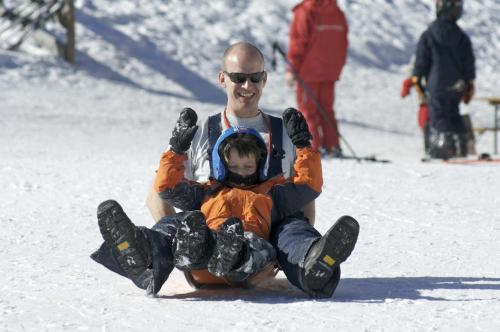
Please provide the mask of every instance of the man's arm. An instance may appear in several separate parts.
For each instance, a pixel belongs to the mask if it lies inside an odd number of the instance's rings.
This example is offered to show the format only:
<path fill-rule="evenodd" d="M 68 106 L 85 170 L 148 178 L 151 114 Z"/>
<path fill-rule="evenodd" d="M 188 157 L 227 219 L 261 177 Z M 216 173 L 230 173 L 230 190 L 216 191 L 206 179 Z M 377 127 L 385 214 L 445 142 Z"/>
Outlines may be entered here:
<path fill-rule="evenodd" d="M 314 226 L 315 222 L 315 200 L 314 200 L 304 206 L 303 211 L 305 216 L 308 220 L 310 225 L 313 226 Z"/>
<path fill-rule="evenodd" d="M 288 68 L 288 72 L 292 72 L 292 74 L 296 74 L 294 71 L 300 72 L 300 65 L 305 55 L 310 36 L 310 29 L 308 19 L 308 12 L 302 5 L 298 5 L 293 10 L 293 15 L 289 33 L 289 46 L 287 54 L 287 57 L 290 63 L 293 68 Z"/>
<path fill-rule="evenodd" d="M 176 213 L 175 209 L 164 200 L 161 198 L 152 185 L 148 193 L 146 200 L 146 205 L 150 212 L 154 220 L 157 222 L 163 217 L 171 215 Z"/>

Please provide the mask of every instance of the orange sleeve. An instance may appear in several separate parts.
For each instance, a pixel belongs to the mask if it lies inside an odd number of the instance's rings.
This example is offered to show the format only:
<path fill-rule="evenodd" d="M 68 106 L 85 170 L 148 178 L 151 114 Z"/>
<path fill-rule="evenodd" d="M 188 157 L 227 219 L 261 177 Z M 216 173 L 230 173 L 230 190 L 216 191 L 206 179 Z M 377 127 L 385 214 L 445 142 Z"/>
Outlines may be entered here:
<path fill-rule="evenodd" d="M 292 181 L 295 184 L 303 184 L 307 185 L 320 194 L 323 183 L 321 160 L 319 152 L 315 149 L 311 147 L 306 147 L 304 148 L 297 148 L 296 153 L 297 154 L 294 166 L 295 175 L 293 176 Z"/>
<path fill-rule="evenodd" d="M 184 161 L 188 159 L 186 154 L 178 154 L 170 150 L 169 150 L 163 154 L 160 160 L 159 168 L 158 168 L 154 182 L 154 187 L 157 193 L 160 193 L 167 189 L 172 189 L 179 183 L 184 179 Z"/>

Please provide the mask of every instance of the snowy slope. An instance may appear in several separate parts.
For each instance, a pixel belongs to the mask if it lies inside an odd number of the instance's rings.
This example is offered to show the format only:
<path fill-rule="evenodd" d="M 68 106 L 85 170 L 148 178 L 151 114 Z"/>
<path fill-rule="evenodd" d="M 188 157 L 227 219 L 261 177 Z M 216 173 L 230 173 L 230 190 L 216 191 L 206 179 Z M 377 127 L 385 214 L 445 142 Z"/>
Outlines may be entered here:
<path fill-rule="evenodd" d="M 286 47 L 290 9 L 296 1 L 193 1 L 78 0 L 78 63 L 74 68 L 49 55 L 26 44 L 22 53 L 0 51 L 0 263 L 0 331 L 126 330 L 183 331 L 189 328 L 204 331 L 301 331 L 305 329 L 351 331 L 440 331 L 499 330 L 500 280 L 500 169 L 498 165 L 458 166 L 420 163 L 421 140 L 415 118 L 416 100 L 399 98 L 399 86 L 405 75 L 405 65 L 421 32 L 433 18 L 431 0 L 384 1 L 380 0 L 339 1 L 350 21 L 350 55 L 337 92 L 337 107 L 343 135 L 359 155 L 372 153 L 394 160 L 388 165 L 326 160 L 324 164 L 325 189 L 318 201 L 317 229 L 324 233 L 339 215 L 352 214 L 361 224 L 360 240 L 351 258 L 343 265 L 343 278 L 335 296 L 328 300 L 312 300 L 289 286 L 283 276 L 257 290 L 193 291 L 179 272 L 174 272 L 156 299 L 148 298 L 129 281 L 110 273 L 87 257 L 101 242 L 94 211 L 100 202 L 111 197 L 119 201 L 136 224 L 150 226 L 154 223 L 143 203 L 160 155 L 167 145 L 174 120 L 181 108 L 189 104 L 203 117 L 222 108 L 225 97 L 215 84 L 221 53 L 233 41 L 248 39 L 263 49 L 270 69 L 271 43 L 276 40 Z M 466 13 L 460 24 L 471 36 L 478 60 L 478 96 L 498 95 L 500 55 L 500 3 L 495 0 L 466 1 Z M 262 104 L 264 109 L 277 113 L 295 103 L 293 91 L 284 86 L 282 60 L 276 72 L 271 71 Z M 491 123 L 490 107 L 478 101 L 464 108 L 478 125 Z M 486 134 L 479 139 L 477 150 L 491 152 L 492 136 Z"/>

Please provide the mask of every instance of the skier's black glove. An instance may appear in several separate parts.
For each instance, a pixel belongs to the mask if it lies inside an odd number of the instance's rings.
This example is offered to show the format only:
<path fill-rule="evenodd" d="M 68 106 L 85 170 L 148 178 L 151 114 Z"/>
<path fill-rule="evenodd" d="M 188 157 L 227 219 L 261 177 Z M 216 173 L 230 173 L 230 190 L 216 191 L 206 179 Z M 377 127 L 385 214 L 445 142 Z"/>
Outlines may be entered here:
<path fill-rule="evenodd" d="M 186 152 L 190 147 L 193 138 L 198 128 L 196 124 L 197 120 L 197 114 L 193 109 L 189 108 L 184 108 L 181 112 L 178 120 L 175 126 L 171 137 L 169 142 L 171 147 L 171 150 L 178 154 L 182 154 Z"/>
<path fill-rule="evenodd" d="M 301 148 L 310 146 L 310 140 L 312 137 L 309 131 L 307 123 L 305 119 L 301 113 L 297 110 L 293 108 L 289 108 L 284 111 L 282 116 L 288 135 L 293 143 L 296 147 Z"/>

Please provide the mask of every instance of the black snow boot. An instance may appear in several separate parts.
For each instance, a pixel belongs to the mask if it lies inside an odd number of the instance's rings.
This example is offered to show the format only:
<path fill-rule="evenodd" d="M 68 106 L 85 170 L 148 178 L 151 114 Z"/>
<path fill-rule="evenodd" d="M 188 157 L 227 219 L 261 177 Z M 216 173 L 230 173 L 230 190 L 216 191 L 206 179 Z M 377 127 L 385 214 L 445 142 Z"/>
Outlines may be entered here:
<path fill-rule="evenodd" d="M 182 271 L 186 271 L 206 268 L 213 249 L 214 241 L 212 232 L 208 227 L 204 215 L 199 211 L 187 212 L 177 229 L 174 256 L 175 266 Z"/>
<path fill-rule="evenodd" d="M 425 124 L 423 130 L 424 148 L 424 152 L 426 156 L 429 155 L 430 147 L 430 126 L 427 122 L 427 124 Z"/>
<path fill-rule="evenodd" d="M 305 291 L 309 294 L 316 297 L 323 297 L 327 298 L 331 297 L 338 283 L 340 275 L 339 265 L 347 259 L 350 255 L 355 246 L 359 232 L 359 224 L 355 219 L 349 216 L 343 216 L 316 242 L 312 245 L 305 258 L 304 265 L 304 273 L 302 283 Z"/>
<path fill-rule="evenodd" d="M 431 158 L 440 159 L 448 159 L 455 155 L 456 151 L 455 145 L 455 141 L 453 137 L 453 133 L 449 132 L 441 132 L 431 128 L 430 136 L 429 149 L 429 154 Z"/>
<path fill-rule="evenodd" d="M 458 147 L 456 155 L 459 157 L 467 157 L 468 153 L 468 138 L 466 134 L 457 134 L 455 138 L 456 138 L 457 143 Z"/>
<path fill-rule="evenodd" d="M 208 263 L 208 268 L 209 272 L 218 277 L 223 277 L 240 264 L 244 255 L 245 247 L 244 229 L 241 220 L 235 217 L 227 219 L 221 226 L 216 235 L 216 244 L 212 255 Z"/>
<path fill-rule="evenodd" d="M 106 244 L 112 248 L 114 255 L 119 266 L 123 271 L 125 275 L 131 279 L 139 287 L 145 289 L 147 288 L 152 278 L 152 272 L 147 270 L 151 263 L 151 253 L 148 241 L 143 231 L 138 227 L 134 225 L 124 212 L 120 205 L 115 200 L 109 200 L 100 204 L 97 210 L 98 224 L 103 238 Z"/>

